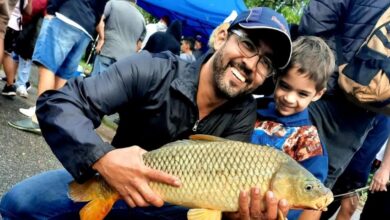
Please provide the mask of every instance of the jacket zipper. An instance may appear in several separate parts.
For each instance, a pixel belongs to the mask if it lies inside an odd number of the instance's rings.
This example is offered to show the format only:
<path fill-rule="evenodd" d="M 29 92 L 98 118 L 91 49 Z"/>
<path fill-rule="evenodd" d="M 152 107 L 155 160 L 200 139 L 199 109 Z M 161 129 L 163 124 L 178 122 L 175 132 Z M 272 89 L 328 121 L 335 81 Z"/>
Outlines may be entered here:
<path fill-rule="evenodd" d="M 200 120 L 197 120 L 194 125 L 192 129 L 193 132 L 196 132 L 199 124 Z"/>

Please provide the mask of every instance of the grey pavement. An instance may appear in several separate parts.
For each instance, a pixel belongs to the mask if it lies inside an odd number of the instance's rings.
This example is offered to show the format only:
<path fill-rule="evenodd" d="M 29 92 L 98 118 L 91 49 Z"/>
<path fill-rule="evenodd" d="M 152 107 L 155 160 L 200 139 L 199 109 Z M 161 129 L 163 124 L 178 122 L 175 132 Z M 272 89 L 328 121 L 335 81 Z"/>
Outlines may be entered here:
<path fill-rule="evenodd" d="M 34 105 L 36 100 L 37 71 L 36 67 L 33 67 L 30 79 L 32 81 L 33 87 L 29 92 L 29 96 L 27 99 L 17 96 L 11 98 L 0 95 L 0 197 L 14 185 L 18 182 L 41 172 L 62 167 L 58 160 L 55 157 L 42 136 L 27 132 L 18 130 L 9 126 L 6 121 L 17 120 L 27 118 L 18 111 L 19 108 L 27 108 Z M 113 134 L 113 129 L 106 126 L 101 126 L 98 130 L 99 134 L 106 140 L 110 140 Z M 0 89 L 2 90 L 6 82 L 2 81 L 0 83 Z M 0 71 L 0 76 L 4 76 L 4 72 Z"/>

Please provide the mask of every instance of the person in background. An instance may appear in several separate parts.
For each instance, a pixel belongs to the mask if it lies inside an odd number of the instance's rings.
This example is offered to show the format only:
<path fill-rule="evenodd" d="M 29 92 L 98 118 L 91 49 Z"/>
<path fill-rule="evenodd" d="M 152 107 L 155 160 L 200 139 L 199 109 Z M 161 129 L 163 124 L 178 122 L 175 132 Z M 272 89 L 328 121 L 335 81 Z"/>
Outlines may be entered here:
<path fill-rule="evenodd" d="M 69 79 L 73 77 L 76 70 L 88 44 L 93 39 L 92 37 L 95 32 L 96 27 L 100 21 L 107 0 L 87 0 L 83 1 L 73 0 L 64 1 L 60 0 L 50 0 L 47 6 L 47 14 L 44 19 L 42 25 L 34 50 L 32 60 L 38 67 L 38 73 L 39 77 L 38 86 L 38 96 L 48 90 L 56 90 L 62 87 Z M 30 118 L 24 119 L 13 122 L 13 127 L 29 132 L 40 133 L 40 128 L 37 120 L 35 114 Z M 31 110 L 34 111 L 36 107 L 32 107 Z"/>
<path fill-rule="evenodd" d="M 26 98 L 28 97 L 28 91 L 31 86 L 29 80 L 32 63 L 32 56 L 37 38 L 39 34 L 40 29 L 47 5 L 47 0 L 32 0 L 32 10 L 31 15 L 23 14 L 23 28 L 16 41 L 14 53 L 18 58 L 17 75 L 17 79 L 15 83 L 16 89 L 16 93 L 20 96 Z"/>
<path fill-rule="evenodd" d="M 15 77 L 17 69 L 17 63 L 13 59 L 12 54 L 15 50 L 16 42 L 22 30 L 23 23 L 22 18 L 22 13 L 31 14 L 32 10 L 32 0 L 24 0 L 20 1 L 20 0 L 17 3 L 10 16 L 7 29 L 5 36 L 4 43 L 4 54 L 2 62 L 4 71 L 6 76 L 6 83 L 2 91 L 2 95 L 7 96 L 15 96 L 16 94 Z"/>
<path fill-rule="evenodd" d="M 180 58 L 186 61 L 191 63 L 196 61 L 196 59 L 192 52 L 194 48 L 194 44 L 195 42 L 193 38 L 189 37 L 184 37 L 181 41 L 181 49 Z"/>
<path fill-rule="evenodd" d="M 10 13 L 14 10 L 15 5 L 17 4 L 18 0 L 2 0 L 4 1 L 0 1 L 0 61 L 4 60 L 3 59 L 4 49 L 4 40 L 10 17 Z"/>
<path fill-rule="evenodd" d="M 293 49 L 290 63 L 287 67 L 280 71 L 276 71 L 274 78 L 276 82 L 273 98 L 258 98 L 257 119 L 252 137 L 251 142 L 257 144 L 270 146 L 282 151 L 289 155 L 309 171 L 322 182 L 326 180 L 328 169 L 328 161 L 327 152 L 318 135 L 317 128 L 313 126 L 309 118 L 308 107 L 310 103 L 316 101 L 321 98 L 325 91 L 327 82 L 333 71 L 335 63 L 332 51 L 322 39 L 314 36 L 304 36 L 299 38 L 293 42 Z M 308 210 L 291 210 L 288 214 L 287 218 L 291 220 L 300 219 L 319 219 L 321 212 Z M 270 71 L 269 76 L 274 75 Z"/>
<path fill-rule="evenodd" d="M 145 21 L 142 14 L 132 4 L 129 0 L 110 0 L 105 7 L 104 13 L 98 26 L 97 31 L 99 36 L 96 48 L 96 56 L 93 67 L 92 75 L 94 75 L 105 70 L 110 65 L 118 60 L 135 53 L 138 51 L 138 46 L 139 42 L 142 42 L 146 32 L 145 25 Z"/>
<path fill-rule="evenodd" d="M 162 16 L 157 23 L 153 23 L 149 24 L 146 25 L 146 34 L 144 40 L 142 44 L 142 48 L 145 46 L 150 36 L 157 32 L 165 32 L 168 28 L 171 22 L 169 17 L 167 16 Z"/>
<path fill-rule="evenodd" d="M 321 140 L 327 148 L 329 160 L 329 170 L 328 177 L 325 183 L 327 187 L 332 188 L 338 178 L 346 168 L 356 152 L 361 148 L 369 132 L 373 127 L 376 118 L 378 114 L 361 107 L 348 100 L 341 89 L 338 85 L 338 78 L 339 74 L 336 70 L 328 82 L 327 91 L 321 99 L 309 105 L 309 110 L 310 116 L 313 123 L 317 127 Z M 336 66 L 348 63 L 353 59 L 356 52 L 370 33 L 379 18 L 390 5 L 390 1 L 382 1 L 360 0 L 353 1 L 341 0 L 331 0 L 327 1 L 317 0 L 311 0 L 303 13 L 298 30 L 301 35 L 315 35 L 323 38 L 334 52 L 336 59 Z"/>
<path fill-rule="evenodd" d="M 195 39 L 194 50 L 193 49 L 193 54 L 195 57 L 195 59 L 197 59 L 201 56 L 202 56 L 204 52 L 203 49 L 204 51 L 202 40 L 202 36 L 200 35 L 196 35 Z"/>
<path fill-rule="evenodd" d="M 37 102 L 37 113 L 44 138 L 66 169 L 50 171 L 27 179 L 19 183 L 3 196 L 0 205 L 0 211 L 4 218 L 44 219 L 53 218 L 78 219 L 78 213 L 84 203 L 73 203 L 67 195 L 68 182 L 74 179 L 82 183 L 98 173 L 121 195 L 122 200 L 116 203 L 110 213 L 114 214 L 122 210 L 125 217 L 135 219 L 128 216 L 135 213 L 142 215 L 139 219 L 187 219 L 187 208 L 164 204 L 160 196 L 150 188 L 149 182 L 153 180 L 180 188 L 180 180 L 169 174 L 146 167 L 142 161 L 142 154 L 172 141 L 186 138 L 192 134 L 208 134 L 235 140 L 249 141 L 256 117 L 256 104 L 251 92 L 261 85 L 269 72 L 269 67 L 278 68 L 286 66 L 291 55 L 291 42 L 285 18 L 270 8 L 254 8 L 242 12 L 233 22 L 228 31 L 220 33 L 222 40 L 214 43 L 215 51 L 211 51 L 200 60 L 190 65 L 168 51 L 161 53 L 151 53 L 144 51 L 116 62 L 102 73 L 92 77 L 70 79 L 62 89 L 47 91 L 40 96 Z M 249 192 L 240 192 L 238 216 L 245 220 L 255 216 L 259 219 L 276 219 L 279 210 L 286 214 L 288 207 L 287 201 L 274 196 L 272 192 L 265 192 L 265 197 L 261 198 L 258 188 L 254 188 Z M 94 128 L 100 125 L 103 116 L 119 111 L 120 121 L 112 143 L 105 143 L 97 134 Z M 255 47 L 249 48 L 240 46 L 244 37 L 250 40 Z M 271 62 L 271 66 L 261 62 L 267 56 Z M 245 37 L 234 34 L 235 30 L 240 31 Z M 265 201 L 265 207 L 260 207 L 260 201 Z"/>
<path fill-rule="evenodd" d="M 360 217 L 361 220 L 382 219 L 390 219 L 390 188 L 389 184 L 390 168 L 390 135 L 388 139 L 383 146 L 381 151 L 382 155 L 377 155 L 379 156 L 378 161 L 381 161 L 379 167 L 376 171 L 374 175 L 370 184 L 369 190 L 371 191 L 368 195 L 361 214 Z"/>
<path fill-rule="evenodd" d="M 367 185 L 367 182 L 372 165 L 376 155 L 385 143 L 390 133 L 390 122 L 389 117 L 379 114 L 374 121 L 373 129 L 370 130 L 362 146 L 355 154 L 345 170 L 337 180 L 332 190 L 335 195 L 351 192 Z M 321 215 L 321 220 L 326 220 L 332 217 L 339 207 L 341 208 L 337 213 L 336 220 L 350 220 L 359 205 L 359 199 L 357 195 L 351 194 L 340 200 L 336 200 L 328 206 L 328 210 Z"/>
<path fill-rule="evenodd" d="M 143 49 L 148 51 L 151 53 L 159 53 L 165 51 L 169 51 L 176 55 L 180 55 L 180 41 L 182 34 L 182 23 L 178 20 L 174 20 L 170 25 L 166 32 L 157 32 L 151 35 Z"/>

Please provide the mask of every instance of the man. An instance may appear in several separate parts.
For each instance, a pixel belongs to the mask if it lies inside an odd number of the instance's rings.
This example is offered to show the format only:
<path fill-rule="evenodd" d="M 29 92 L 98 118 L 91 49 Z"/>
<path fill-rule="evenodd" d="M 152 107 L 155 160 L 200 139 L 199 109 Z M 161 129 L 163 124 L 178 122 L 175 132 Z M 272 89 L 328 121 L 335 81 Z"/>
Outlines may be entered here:
<path fill-rule="evenodd" d="M 191 63 L 196 61 L 196 59 L 194 55 L 193 56 L 194 42 L 195 42 L 193 38 L 191 37 L 184 37 L 181 42 L 181 49 L 180 58 L 181 58 L 186 61 Z"/>
<path fill-rule="evenodd" d="M 97 55 L 94 62 L 93 70 L 91 74 L 94 75 L 105 70 L 110 65 L 120 59 L 135 53 L 137 52 L 137 46 L 138 42 L 143 40 L 146 32 L 145 23 L 143 16 L 128 0 L 111 0 L 106 4 L 103 16 L 97 28 L 97 31 L 99 35 L 98 42 L 96 48 Z"/>
<path fill-rule="evenodd" d="M 0 1 L 0 60 L 3 60 L 4 48 L 4 40 L 6 31 L 10 17 L 10 14 L 13 10 L 18 1 L 16 0 L 2 0 L 4 1 Z"/>
<path fill-rule="evenodd" d="M 141 48 L 143 48 L 146 44 L 150 36 L 157 32 L 165 32 L 170 24 L 170 18 L 167 16 L 162 16 L 158 22 L 156 23 L 151 23 L 146 25 L 146 34 L 143 42 Z"/>
<path fill-rule="evenodd" d="M 147 150 L 153 150 L 168 142 L 185 138 L 191 134 L 200 133 L 213 135 L 236 140 L 249 141 L 255 120 L 255 102 L 251 94 L 262 83 L 273 67 L 278 68 L 286 66 L 291 56 L 291 43 L 285 19 L 279 14 L 269 8 L 255 8 L 249 11 L 242 12 L 233 22 L 229 31 L 219 32 L 224 38 L 215 42 L 216 52 L 207 54 L 202 60 L 191 65 L 168 52 L 152 54 L 145 51 L 117 62 L 108 68 L 106 72 L 86 79 L 79 78 L 71 80 L 60 91 L 50 90 L 41 95 L 37 104 L 37 112 L 43 135 L 55 154 L 70 173 L 60 170 L 44 173 L 21 182 L 3 197 L 0 208 L 3 218 L 20 218 L 29 219 L 33 216 L 40 219 L 58 217 L 73 213 L 77 216 L 82 204 L 74 203 L 67 197 L 67 183 L 74 178 L 82 183 L 97 172 L 114 188 L 119 192 L 124 202 L 115 204 L 113 215 L 123 207 L 132 215 L 152 216 L 152 219 L 181 219 L 186 218 L 187 209 L 170 205 L 163 206 L 163 202 L 159 195 L 152 191 L 148 183 L 154 181 L 180 187 L 180 180 L 169 174 L 146 167 L 142 161 L 142 154 Z M 239 213 L 235 214 L 243 219 L 249 219 L 251 215 L 265 219 L 276 219 L 278 207 L 285 215 L 288 208 L 285 200 L 278 201 L 270 191 L 266 195 L 266 208 L 264 212 L 260 207 L 260 191 L 254 188 L 249 198 L 249 192 L 241 192 Z M 103 142 L 93 129 L 100 124 L 103 115 L 119 112 L 120 120 L 116 134 L 111 144 Z M 239 36 L 233 33 L 232 29 L 240 29 L 245 35 Z M 263 59 L 271 59 L 272 66 L 264 65 Z M 257 47 L 245 47 L 248 41 Z M 160 207 L 142 208 L 149 205 Z M 37 203 L 41 209 L 36 209 Z"/>
<path fill-rule="evenodd" d="M 32 58 L 33 62 L 38 66 L 38 73 L 39 77 L 38 86 L 38 96 L 42 94 L 44 91 L 58 89 L 62 87 L 69 79 L 73 77 L 76 70 L 88 44 L 93 38 L 94 33 L 103 13 L 107 0 L 84 0 L 86 1 L 70 0 L 65 1 L 59 0 L 50 0 L 47 6 L 47 14 L 44 19 L 36 42 Z M 31 118 L 24 119 L 8 123 L 13 127 L 18 129 L 36 133 L 40 133 L 40 128 L 34 114 Z M 34 106 L 29 110 L 34 112 Z"/>
<path fill-rule="evenodd" d="M 372 128 L 377 114 L 366 110 L 358 106 L 347 100 L 337 83 L 339 73 L 335 72 L 328 84 L 328 92 L 319 101 L 312 103 L 309 109 L 313 123 L 319 128 L 319 132 L 321 139 L 327 147 L 329 155 L 329 173 L 325 184 L 329 187 L 332 187 L 339 176 L 344 171 L 354 154 L 362 145 L 367 135 Z M 320 36 L 324 38 L 336 55 L 336 65 L 339 65 L 350 62 L 353 58 L 356 52 L 370 33 L 379 18 L 382 14 L 390 5 L 390 1 L 371 1 L 367 0 L 347 1 L 331 1 L 311 0 L 302 17 L 299 28 L 300 34 Z"/>
<path fill-rule="evenodd" d="M 195 59 L 197 59 L 201 56 L 202 56 L 204 48 L 203 49 L 202 36 L 200 35 L 196 35 L 195 39 L 194 50 L 193 49 L 193 54 L 195 57 Z"/>

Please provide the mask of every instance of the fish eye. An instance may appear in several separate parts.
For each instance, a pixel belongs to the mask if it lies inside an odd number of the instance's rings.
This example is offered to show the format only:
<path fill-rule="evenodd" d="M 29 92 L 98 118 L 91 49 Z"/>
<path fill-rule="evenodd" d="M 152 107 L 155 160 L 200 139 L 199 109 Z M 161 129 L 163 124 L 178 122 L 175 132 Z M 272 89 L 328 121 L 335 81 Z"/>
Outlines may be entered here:
<path fill-rule="evenodd" d="M 309 184 L 305 186 L 305 191 L 311 191 L 313 189 L 313 185 Z"/>

